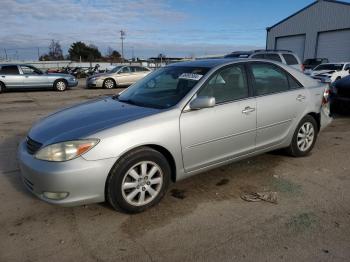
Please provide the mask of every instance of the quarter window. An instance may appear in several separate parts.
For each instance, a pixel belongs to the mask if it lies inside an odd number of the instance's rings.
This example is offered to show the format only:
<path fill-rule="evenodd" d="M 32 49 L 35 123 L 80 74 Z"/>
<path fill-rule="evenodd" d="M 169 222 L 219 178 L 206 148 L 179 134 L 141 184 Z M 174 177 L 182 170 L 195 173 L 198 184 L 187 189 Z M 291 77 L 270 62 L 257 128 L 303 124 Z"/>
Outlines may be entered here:
<path fill-rule="evenodd" d="M 298 64 L 298 62 L 296 58 L 295 59 L 294 55 L 290 54 L 283 54 L 283 56 L 288 66 L 289 65 L 293 65 Z"/>
<path fill-rule="evenodd" d="M 206 96 L 215 97 L 217 104 L 226 102 L 245 98 L 249 95 L 247 82 L 246 75 L 243 65 L 235 65 L 221 70 L 215 74 L 203 88 L 199 91 L 198 96 Z"/>
<path fill-rule="evenodd" d="M 18 75 L 19 73 L 18 67 L 15 65 L 10 65 L 6 66 L 0 66 L 0 74 L 7 75 Z"/>
<path fill-rule="evenodd" d="M 276 61 L 278 62 L 282 62 L 282 61 L 279 55 L 277 54 L 265 54 L 265 59 L 270 60 Z"/>
<path fill-rule="evenodd" d="M 251 67 L 256 95 L 264 95 L 274 93 L 281 92 L 289 90 L 289 85 L 287 76 L 282 70 L 275 66 L 270 64 L 252 64 Z"/>

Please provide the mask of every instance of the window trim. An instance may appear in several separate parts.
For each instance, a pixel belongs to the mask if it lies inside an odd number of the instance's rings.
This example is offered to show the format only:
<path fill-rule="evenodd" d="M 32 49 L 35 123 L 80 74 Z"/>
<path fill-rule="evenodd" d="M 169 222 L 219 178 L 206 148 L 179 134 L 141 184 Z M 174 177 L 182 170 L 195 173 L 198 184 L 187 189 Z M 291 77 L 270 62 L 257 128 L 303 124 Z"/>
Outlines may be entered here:
<path fill-rule="evenodd" d="M 297 79 L 284 69 L 281 67 L 273 63 L 266 61 L 256 61 L 252 62 L 248 62 L 247 64 L 249 76 L 250 84 L 253 90 L 253 96 L 257 98 L 258 97 L 262 97 L 276 94 L 290 92 L 290 91 L 294 91 L 305 87 L 297 80 Z M 255 86 L 255 79 L 252 70 L 251 66 L 255 64 L 267 64 L 278 69 L 279 70 L 286 76 L 288 84 L 288 90 L 280 91 L 266 94 L 258 95 L 257 94 Z M 291 88 L 289 77 L 291 77 L 299 86 L 299 88 Z"/>
<path fill-rule="evenodd" d="M 212 73 L 200 87 L 196 92 L 194 96 L 189 100 L 188 104 L 195 98 L 193 97 L 197 97 L 200 92 L 218 72 L 226 69 L 230 67 L 237 66 L 241 66 L 245 69 L 244 70 L 246 77 L 246 82 L 248 89 L 248 95 L 247 97 L 238 99 L 230 100 L 224 102 L 218 103 L 216 102 L 214 107 L 225 104 L 232 103 L 245 100 L 250 99 L 253 97 L 254 97 L 252 87 L 250 86 L 248 70 L 247 66 L 247 62 L 242 62 L 238 63 L 235 63 L 227 65 L 224 66 L 219 68 Z"/>

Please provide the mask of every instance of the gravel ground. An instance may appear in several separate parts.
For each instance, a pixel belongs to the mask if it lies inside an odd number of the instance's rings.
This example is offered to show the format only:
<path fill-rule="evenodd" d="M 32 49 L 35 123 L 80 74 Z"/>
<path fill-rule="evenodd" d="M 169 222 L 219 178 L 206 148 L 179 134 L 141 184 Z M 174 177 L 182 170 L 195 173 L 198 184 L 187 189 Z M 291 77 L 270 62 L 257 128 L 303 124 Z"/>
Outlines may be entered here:
<path fill-rule="evenodd" d="M 39 200 L 26 191 L 21 182 L 16 155 L 16 147 L 34 122 L 57 109 L 88 100 L 103 95 L 115 93 L 119 90 L 83 90 L 79 87 L 63 93 L 50 91 L 12 92 L 0 94 L 0 261 L 199 261 L 350 261 L 350 169 L 350 118 L 340 117 L 321 133 L 311 155 L 304 158 L 293 158 L 276 153 L 266 154 L 222 167 L 196 176 L 172 185 L 168 193 L 159 205 L 141 214 L 128 215 L 114 211 L 105 203 L 69 208 L 53 206 Z M 245 202 L 240 197 L 240 193 L 247 190 L 258 191 L 272 190 L 278 192 L 278 203 L 256 202 Z"/>

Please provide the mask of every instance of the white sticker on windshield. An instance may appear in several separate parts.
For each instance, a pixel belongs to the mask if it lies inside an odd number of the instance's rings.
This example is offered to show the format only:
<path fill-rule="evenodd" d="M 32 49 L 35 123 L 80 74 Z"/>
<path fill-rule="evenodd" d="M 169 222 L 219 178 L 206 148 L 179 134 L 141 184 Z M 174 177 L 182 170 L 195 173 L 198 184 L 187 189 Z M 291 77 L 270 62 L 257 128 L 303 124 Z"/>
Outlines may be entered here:
<path fill-rule="evenodd" d="M 179 77 L 179 79 L 184 79 L 197 81 L 201 79 L 203 76 L 203 75 L 192 73 L 182 73 Z"/>

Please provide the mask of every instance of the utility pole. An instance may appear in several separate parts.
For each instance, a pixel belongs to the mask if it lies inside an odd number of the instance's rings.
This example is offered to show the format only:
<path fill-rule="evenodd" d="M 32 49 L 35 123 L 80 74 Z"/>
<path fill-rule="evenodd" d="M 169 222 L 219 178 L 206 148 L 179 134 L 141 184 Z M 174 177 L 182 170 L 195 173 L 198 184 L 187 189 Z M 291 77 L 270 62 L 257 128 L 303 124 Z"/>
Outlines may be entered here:
<path fill-rule="evenodd" d="M 40 51 L 39 46 L 37 49 L 38 61 L 40 61 Z"/>
<path fill-rule="evenodd" d="M 7 51 L 5 47 L 4 49 L 6 60 L 7 61 L 8 60 Z"/>
<path fill-rule="evenodd" d="M 120 37 L 122 45 L 122 62 L 124 62 L 124 42 L 123 44 L 126 35 L 125 31 L 121 30 L 120 31 Z"/>

